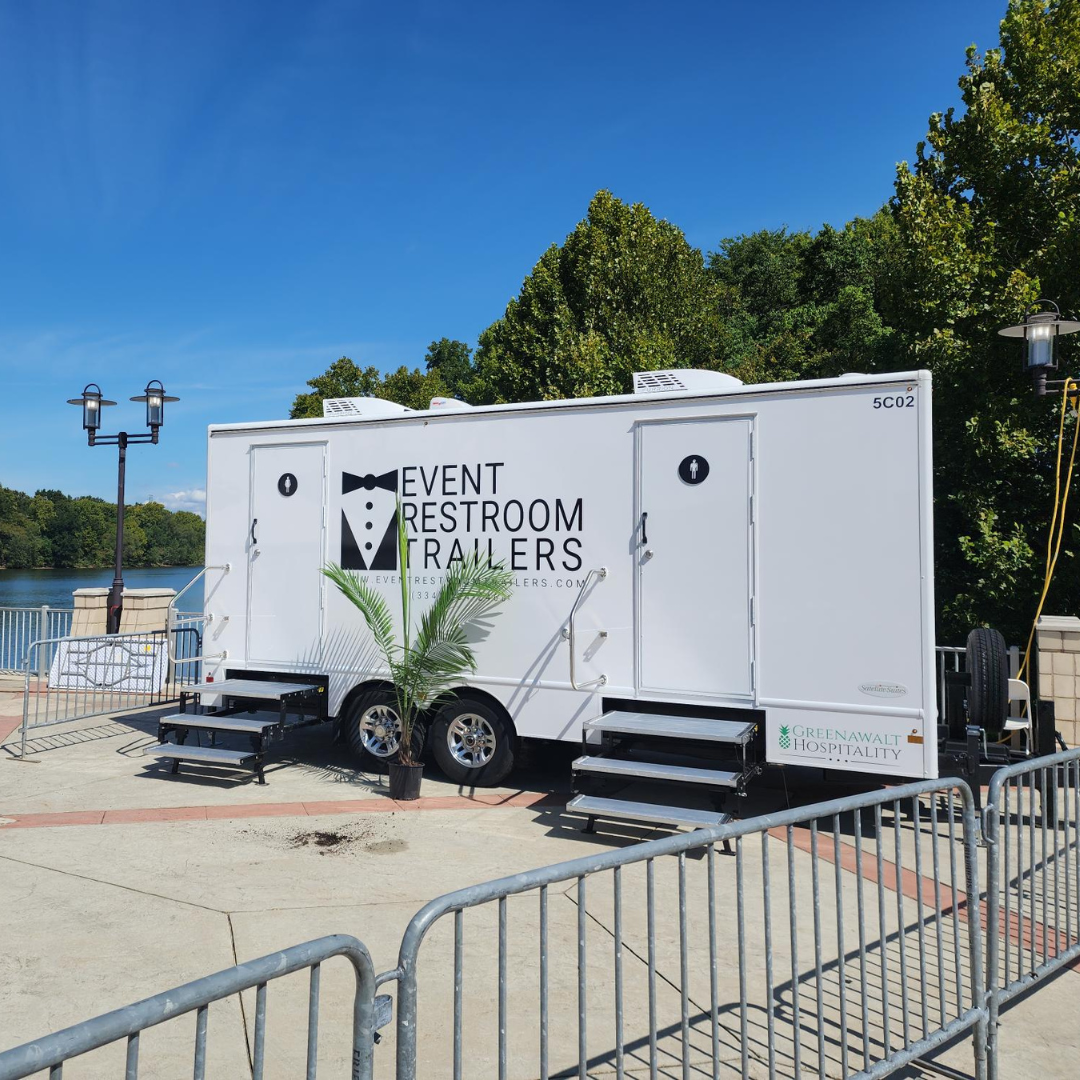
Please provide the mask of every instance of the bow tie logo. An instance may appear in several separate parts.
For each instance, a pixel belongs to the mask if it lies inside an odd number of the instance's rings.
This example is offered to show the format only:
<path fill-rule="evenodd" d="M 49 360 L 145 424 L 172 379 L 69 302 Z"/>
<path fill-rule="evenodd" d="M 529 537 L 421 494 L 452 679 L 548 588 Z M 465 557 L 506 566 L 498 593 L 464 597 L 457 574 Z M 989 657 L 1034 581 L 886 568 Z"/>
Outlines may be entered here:
<path fill-rule="evenodd" d="M 341 566 L 346 569 L 363 570 L 396 570 L 398 558 L 397 542 L 398 534 L 397 513 L 395 507 L 381 537 L 375 526 L 382 524 L 374 520 L 372 512 L 375 508 L 371 502 L 343 501 L 341 516 Z M 362 476 L 346 472 L 342 472 L 342 495 L 346 496 L 359 490 L 372 491 L 379 489 L 395 493 L 398 491 L 398 470 L 377 475 L 369 473 Z M 353 507 L 355 529 L 351 526 L 346 506 Z"/>
<path fill-rule="evenodd" d="M 370 473 L 363 477 L 343 471 L 342 478 L 342 491 L 343 495 L 362 488 L 369 491 L 379 488 L 385 490 L 396 492 L 398 487 L 398 472 L 396 470 L 377 476 Z"/>

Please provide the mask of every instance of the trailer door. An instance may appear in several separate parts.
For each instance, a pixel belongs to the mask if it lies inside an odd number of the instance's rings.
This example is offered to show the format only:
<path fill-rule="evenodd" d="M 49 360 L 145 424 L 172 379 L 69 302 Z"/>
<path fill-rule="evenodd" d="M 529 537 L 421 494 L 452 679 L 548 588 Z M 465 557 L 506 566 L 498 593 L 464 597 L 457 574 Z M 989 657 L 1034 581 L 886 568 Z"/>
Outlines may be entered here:
<path fill-rule="evenodd" d="M 647 693 L 749 699 L 753 693 L 752 648 L 752 450 L 753 424 L 750 418 L 641 422 L 637 430 L 638 480 L 638 515 L 635 545 L 637 568 L 637 689 Z"/>
<path fill-rule="evenodd" d="M 308 668 L 320 661 L 325 578 L 319 572 L 325 560 L 325 443 L 256 446 L 251 449 L 251 498 L 250 527 L 247 539 L 248 579 L 247 658 L 249 662 Z"/>

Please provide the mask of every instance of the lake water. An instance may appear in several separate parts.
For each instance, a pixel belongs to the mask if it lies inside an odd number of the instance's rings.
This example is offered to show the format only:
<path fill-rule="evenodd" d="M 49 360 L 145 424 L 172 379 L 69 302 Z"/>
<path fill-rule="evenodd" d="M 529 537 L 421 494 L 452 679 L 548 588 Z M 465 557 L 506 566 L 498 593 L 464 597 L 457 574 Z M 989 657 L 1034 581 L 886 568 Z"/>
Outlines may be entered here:
<path fill-rule="evenodd" d="M 73 607 L 72 591 L 78 587 L 110 587 L 113 577 L 113 569 L 85 570 L 60 569 L 54 570 L 0 570 L 0 606 L 33 607 L 44 605 L 60 608 Z M 131 588 L 171 588 L 178 591 L 196 575 L 201 567 L 125 569 L 123 574 L 125 585 Z M 203 582 L 199 581 L 181 600 L 180 607 L 186 611 L 201 611 L 203 601 Z"/>

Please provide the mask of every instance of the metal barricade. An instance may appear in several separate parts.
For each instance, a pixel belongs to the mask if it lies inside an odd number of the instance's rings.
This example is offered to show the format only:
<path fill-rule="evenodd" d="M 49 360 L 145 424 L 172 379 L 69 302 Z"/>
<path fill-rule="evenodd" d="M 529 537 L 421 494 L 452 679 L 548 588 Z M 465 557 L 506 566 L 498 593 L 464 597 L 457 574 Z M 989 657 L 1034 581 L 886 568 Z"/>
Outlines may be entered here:
<path fill-rule="evenodd" d="M 361 941 L 346 935 L 332 935 L 303 944 L 219 972 L 25 1044 L 0 1053 L 0 1080 L 19 1080 L 48 1068 L 50 1080 L 60 1080 L 64 1062 L 121 1040 L 126 1040 L 125 1080 L 137 1080 L 139 1069 L 140 1037 L 143 1032 L 166 1021 L 195 1012 L 193 1080 L 204 1080 L 206 1073 L 210 1004 L 246 990 L 257 988 L 250 1065 L 251 1080 L 262 1080 L 266 1047 L 268 983 L 303 969 L 310 970 L 306 1059 L 306 1076 L 315 1078 L 319 1047 L 320 964 L 331 958 L 344 955 L 351 963 L 355 974 L 352 1017 L 351 1080 L 369 1080 L 372 1076 L 375 977 L 369 952 Z"/>
<path fill-rule="evenodd" d="M 987 847 L 987 1002 L 989 1014 L 988 1036 L 992 1078 L 997 1076 L 997 1021 L 1001 1008 L 1018 994 L 1080 957 L 1080 748 L 1023 762 L 997 770 L 990 782 L 982 829 Z"/>
<path fill-rule="evenodd" d="M 972 1031 L 976 1078 L 986 1076 L 983 959 L 976 874 L 976 823 L 971 792 L 964 782 L 948 778 L 850 797 L 593 855 L 460 890 L 429 903 L 411 921 L 402 940 L 397 969 L 378 980 L 398 982 L 396 1080 L 507 1076 L 510 1060 L 521 1076 L 586 1075 L 611 1067 L 616 1075 L 699 1075 L 884 1077 L 965 1032 Z M 428 1035 L 418 1051 L 421 1033 L 452 1032 L 453 1048 Z M 735 843 L 733 860 L 716 851 L 723 840 Z M 427 950 L 420 986 L 421 946 L 432 937 L 438 942 Z"/>
<path fill-rule="evenodd" d="M 25 755 L 29 730 L 91 717 L 157 706 L 177 699 L 184 686 L 198 681 L 201 636 L 196 626 L 183 626 L 170 631 L 152 631 L 80 637 L 54 637 L 31 642 L 24 663 L 23 717 L 20 736 L 20 756 Z M 167 643 L 170 635 L 174 641 L 173 660 Z"/>

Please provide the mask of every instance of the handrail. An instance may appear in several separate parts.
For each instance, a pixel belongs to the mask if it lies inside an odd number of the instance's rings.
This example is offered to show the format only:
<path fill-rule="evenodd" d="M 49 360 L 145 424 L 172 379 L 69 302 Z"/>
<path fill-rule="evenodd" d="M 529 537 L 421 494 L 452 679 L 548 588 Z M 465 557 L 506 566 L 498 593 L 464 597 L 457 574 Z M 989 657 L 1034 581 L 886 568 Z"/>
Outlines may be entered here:
<path fill-rule="evenodd" d="M 337 934 L 324 937 L 252 960 L 210 975 L 0 1053 L 0 1078 L 20 1078 L 50 1068 L 59 1077 L 61 1065 L 70 1059 L 123 1039 L 138 1040 L 141 1032 L 173 1018 L 198 1010 L 205 1040 L 205 1011 L 210 1004 L 258 986 L 261 1001 L 267 982 L 297 971 L 314 968 L 332 957 L 345 956 L 353 967 L 356 985 L 352 1022 L 353 1076 L 371 1077 L 375 1025 L 374 1008 L 375 972 L 367 946 L 353 936 Z M 127 1075 L 134 1076 L 130 1065 L 133 1055 L 129 1041 Z M 264 1021 L 256 1020 L 256 1048 Z M 197 1040 L 196 1063 L 200 1053 Z"/>
<path fill-rule="evenodd" d="M 167 649 L 169 660 L 174 664 L 199 662 L 207 660 L 227 658 L 228 654 L 227 650 L 214 654 L 202 654 L 197 656 L 180 658 L 175 655 L 175 636 L 174 631 L 177 624 L 177 618 L 176 603 L 187 591 L 209 571 L 218 569 L 227 575 L 231 570 L 231 562 L 226 564 L 205 566 L 182 588 L 171 598 L 167 611 L 167 625 L 170 632 L 167 636 Z M 204 616 L 205 621 L 211 621 L 211 617 Z M 194 621 L 190 619 L 185 621 Z"/>
<path fill-rule="evenodd" d="M 575 690 L 584 689 L 576 682 L 576 666 L 575 653 L 576 635 L 575 620 L 578 608 L 594 576 L 602 580 L 608 575 L 608 569 L 604 566 L 589 570 L 571 609 L 568 626 L 568 635 L 570 654 L 569 670 L 571 687 Z M 596 681 L 600 685 L 605 685 L 607 681 L 607 676 L 602 674 Z"/>
<path fill-rule="evenodd" d="M 231 570 L 231 563 L 224 563 L 226 564 L 205 566 L 183 587 L 173 596 L 168 606 L 170 615 L 175 612 L 175 606 L 178 600 L 198 581 L 208 572 L 212 570 L 220 570 L 227 575 Z"/>

